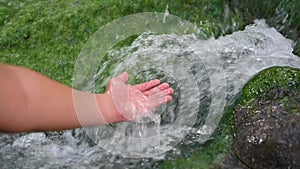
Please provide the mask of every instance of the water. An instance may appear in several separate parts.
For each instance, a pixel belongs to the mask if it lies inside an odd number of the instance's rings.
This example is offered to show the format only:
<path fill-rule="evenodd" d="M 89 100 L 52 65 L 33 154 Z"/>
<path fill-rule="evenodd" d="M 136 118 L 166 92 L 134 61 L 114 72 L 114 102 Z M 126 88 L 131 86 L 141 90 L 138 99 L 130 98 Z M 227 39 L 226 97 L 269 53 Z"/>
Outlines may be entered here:
<path fill-rule="evenodd" d="M 197 134 L 197 142 L 203 143 L 208 140 L 213 132 L 216 128 L 222 116 L 225 106 L 232 104 L 245 84 L 255 75 L 266 68 L 277 66 L 283 66 L 299 68 L 299 58 L 293 54 L 292 41 L 285 38 L 273 28 L 269 28 L 263 20 L 257 20 L 255 24 L 249 26 L 243 31 L 236 32 L 231 35 L 217 39 L 201 40 L 192 35 L 181 36 L 171 35 L 159 35 L 145 34 L 140 36 L 130 47 L 117 51 L 111 52 L 112 57 L 122 60 L 114 71 L 119 72 L 130 69 L 130 73 L 137 77 L 141 74 L 140 70 L 152 74 L 149 78 L 162 77 L 173 85 L 178 94 L 165 112 L 159 112 L 163 117 L 162 121 L 164 125 L 147 127 L 144 131 L 145 124 L 140 126 L 124 123 L 115 125 L 113 129 L 109 128 L 99 128 L 92 132 L 97 134 L 108 131 L 117 133 L 97 140 L 101 146 L 103 139 L 108 139 L 109 144 L 105 144 L 105 149 L 109 149 L 111 152 L 123 155 L 128 155 L 134 152 L 139 156 L 147 156 L 147 153 L 157 153 L 157 147 L 163 150 L 168 150 L 174 146 L 173 142 L 178 143 L 189 130 Z M 160 131 L 144 136 L 134 134 L 141 131 L 148 132 L 150 128 L 155 128 Z M 202 113 L 196 121 L 198 110 L 195 106 L 196 105 L 209 111 Z M 144 147 L 154 146 L 152 150 L 144 149 Z M 140 144 L 144 144 L 142 149 L 138 149 Z M 128 133 L 125 128 L 132 128 Z M 135 140 L 136 136 L 143 139 Z M 115 143 L 110 140 L 119 140 Z M 170 117 L 163 116 L 167 113 Z M 129 138 L 130 136 L 135 138 L 133 140 Z M 153 73 L 153 69 L 158 71 Z M 145 77 L 142 73 L 141 78 Z"/>
<path fill-rule="evenodd" d="M 117 74 L 125 69 L 137 80 L 143 81 L 155 78 L 159 78 L 170 83 L 175 90 L 174 98 L 172 102 L 156 111 L 156 123 L 148 119 L 147 123 L 123 123 L 93 128 L 79 129 L 61 132 L 35 133 L 10 135 L 0 134 L 0 168 L 137 168 L 151 168 L 157 166 L 156 161 L 174 156 L 180 156 L 182 150 L 176 146 L 189 132 L 193 137 L 180 143 L 187 145 L 194 142 L 203 143 L 208 140 L 220 121 L 225 107 L 234 101 L 245 84 L 254 76 L 261 71 L 270 67 L 279 66 L 285 66 L 300 69 L 300 59 L 293 54 L 293 42 L 284 37 L 273 28 L 268 27 L 263 20 L 257 20 L 255 24 L 247 26 L 244 30 L 216 39 L 200 40 L 194 35 L 186 35 L 180 36 L 173 34 L 156 35 L 151 33 L 145 33 L 139 36 L 129 47 L 125 47 L 119 50 L 112 50 L 109 55 L 117 60 L 113 74 Z M 107 81 L 97 85 L 96 91 L 101 89 Z M 105 69 L 99 69 L 99 79 L 102 72 L 109 71 Z M 109 66 L 113 62 L 109 60 L 104 64 Z M 134 157 L 155 157 L 153 158 L 132 158 Z"/>

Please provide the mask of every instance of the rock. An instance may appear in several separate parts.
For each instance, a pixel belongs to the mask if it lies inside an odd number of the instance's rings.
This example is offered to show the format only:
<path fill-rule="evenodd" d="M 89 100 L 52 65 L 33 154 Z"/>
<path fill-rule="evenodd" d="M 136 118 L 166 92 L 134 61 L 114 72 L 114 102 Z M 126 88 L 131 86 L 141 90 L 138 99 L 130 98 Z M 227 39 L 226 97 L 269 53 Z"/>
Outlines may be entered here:
<path fill-rule="evenodd" d="M 300 104 L 300 93 L 294 90 L 284 89 L 276 87 L 265 92 L 259 97 L 258 101 L 254 102 L 251 106 L 247 107 L 238 106 L 235 111 L 236 136 L 233 141 L 232 150 L 236 157 L 249 168 L 261 169 L 268 168 L 276 169 L 287 168 L 300 168 L 300 114 L 299 116 L 300 109 L 298 109 Z"/>

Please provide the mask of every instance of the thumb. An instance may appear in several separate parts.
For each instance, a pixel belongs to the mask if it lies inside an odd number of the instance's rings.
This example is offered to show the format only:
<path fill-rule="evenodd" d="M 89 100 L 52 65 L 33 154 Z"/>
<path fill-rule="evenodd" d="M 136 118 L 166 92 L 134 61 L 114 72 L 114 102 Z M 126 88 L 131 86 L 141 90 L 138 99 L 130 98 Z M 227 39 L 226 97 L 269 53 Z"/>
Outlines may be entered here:
<path fill-rule="evenodd" d="M 128 74 L 126 71 L 121 74 L 115 77 L 115 79 L 121 81 L 125 83 L 127 83 L 128 79 Z"/>

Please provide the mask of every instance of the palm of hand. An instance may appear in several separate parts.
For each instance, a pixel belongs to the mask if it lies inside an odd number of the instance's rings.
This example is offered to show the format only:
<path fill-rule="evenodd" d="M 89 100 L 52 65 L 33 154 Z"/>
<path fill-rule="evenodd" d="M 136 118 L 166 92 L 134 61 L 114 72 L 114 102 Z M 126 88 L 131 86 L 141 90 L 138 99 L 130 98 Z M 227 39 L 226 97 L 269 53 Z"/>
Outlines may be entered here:
<path fill-rule="evenodd" d="M 171 94 L 174 92 L 172 88 L 169 87 L 169 84 L 165 83 L 161 84 L 159 80 L 152 80 L 144 83 L 131 86 L 126 84 L 128 80 L 128 73 L 124 72 L 118 76 L 111 79 L 108 86 L 108 93 L 111 93 L 113 99 L 114 105 L 120 115 L 124 117 L 124 121 L 129 120 L 136 120 L 144 116 L 148 116 L 150 112 L 154 112 L 155 108 L 172 100 Z"/>

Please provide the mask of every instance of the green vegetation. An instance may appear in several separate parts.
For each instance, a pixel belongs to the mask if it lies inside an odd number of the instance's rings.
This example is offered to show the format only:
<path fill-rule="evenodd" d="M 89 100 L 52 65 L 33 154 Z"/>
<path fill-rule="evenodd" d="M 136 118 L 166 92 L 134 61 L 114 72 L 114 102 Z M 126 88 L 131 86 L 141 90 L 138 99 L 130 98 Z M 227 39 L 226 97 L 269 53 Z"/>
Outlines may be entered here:
<path fill-rule="evenodd" d="M 255 18 L 266 18 L 268 23 L 278 28 L 284 34 L 296 41 L 295 46 L 295 53 L 299 55 L 300 53 L 299 33 L 300 17 L 299 13 L 300 1 L 296 0 L 283 0 L 265 1 L 255 0 L 255 4 L 252 0 L 239 1 L 205 0 L 163 0 L 81 0 L 53 0 L 49 1 L 31 0 L 0 0 L 0 61 L 6 63 L 18 65 L 30 68 L 64 84 L 71 86 L 71 79 L 76 59 L 85 43 L 92 34 L 99 28 L 115 19 L 131 14 L 142 12 L 165 12 L 167 7 L 170 14 L 176 15 L 198 25 L 201 30 L 208 36 L 214 36 L 216 37 L 230 33 L 238 29 L 242 29 L 245 25 L 250 23 Z M 234 132 L 233 125 L 233 106 L 226 111 L 218 130 L 215 133 L 212 140 L 203 145 L 199 145 L 198 151 L 192 153 L 185 158 L 174 159 L 169 161 L 164 161 L 159 164 L 163 168 L 207 168 L 215 161 L 222 157 L 227 152 Z M 297 71 L 285 68 L 273 68 L 265 71 L 261 73 L 245 86 L 237 103 L 246 104 L 248 100 L 254 99 L 267 88 L 277 85 L 300 89 L 300 79 L 299 72 Z M 190 151 L 196 146 L 181 148 Z M 276 14 L 276 10 L 280 12 Z"/>
<path fill-rule="evenodd" d="M 71 78 L 75 61 L 80 51 L 88 39 L 97 29 L 113 20 L 130 14 L 149 11 L 164 12 L 168 5 L 170 13 L 184 18 L 192 22 L 207 21 L 203 24 L 203 30 L 207 32 L 220 32 L 223 19 L 222 12 L 216 6 L 222 7 L 222 3 L 216 0 L 212 1 L 207 0 L 200 3 L 191 0 L 184 3 L 177 1 L 172 2 L 153 0 L 126 1 L 112 0 L 104 0 L 100 1 L 96 0 L 81 1 L 75 0 L 57 0 L 49 1 L 27 0 L 17 0 L 12 2 L 8 0 L 1 0 L 0 4 L 0 61 L 2 62 L 24 66 L 35 70 L 53 79 L 71 86 Z M 208 6 L 208 10 L 203 8 Z"/>
<path fill-rule="evenodd" d="M 257 98 L 257 97 L 267 89 L 270 88 L 277 86 L 285 88 L 289 88 L 293 89 L 300 90 L 300 75 L 298 70 L 287 68 L 272 68 L 264 71 L 260 73 L 256 76 L 248 83 L 247 83 L 242 92 L 241 95 L 239 103 L 243 105 L 246 105 L 249 100 Z"/>

